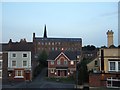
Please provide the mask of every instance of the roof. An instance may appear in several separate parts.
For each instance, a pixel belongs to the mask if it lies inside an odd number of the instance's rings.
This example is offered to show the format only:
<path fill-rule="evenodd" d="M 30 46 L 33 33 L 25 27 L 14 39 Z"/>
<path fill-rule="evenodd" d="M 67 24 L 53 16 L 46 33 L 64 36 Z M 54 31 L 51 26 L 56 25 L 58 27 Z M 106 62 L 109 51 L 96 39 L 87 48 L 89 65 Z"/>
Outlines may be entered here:
<path fill-rule="evenodd" d="M 33 43 L 31 42 L 19 42 L 21 43 L 15 42 L 17 43 L 11 43 L 10 46 L 9 51 L 32 51 L 33 47 Z"/>
<path fill-rule="evenodd" d="M 80 55 L 80 51 L 75 51 L 77 52 L 73 51 L 54 51 L 50 52 L 48 56 L 48 60 L 55 60 L 55 58 L 57 58 L 62 52 L 71 60 L 76 60 L 77 56 Z"/>
<path fill-rule="evenodd" d="M 55 41 L 68 41 L 66 42 L 73 41 L 77 41 L 81 42 L 83 40 L 80 38 L 41 38 L 35 37 L 35 40 L 39 41 L 40 40 Z"/>
<path fill-rule="evenodd" d="M 2 51 L 6 51 L 10 48 L 8 48 L 8 44 L 6 43 L 0 43 L 0 52 Z"/>
<path fill-rule="evenodd" d="M 31 42 L 14 42 L 10 43 L 4 43 L 0 44 L 0 51 L 32 51 L 33 49 L 33 43 Z"/>

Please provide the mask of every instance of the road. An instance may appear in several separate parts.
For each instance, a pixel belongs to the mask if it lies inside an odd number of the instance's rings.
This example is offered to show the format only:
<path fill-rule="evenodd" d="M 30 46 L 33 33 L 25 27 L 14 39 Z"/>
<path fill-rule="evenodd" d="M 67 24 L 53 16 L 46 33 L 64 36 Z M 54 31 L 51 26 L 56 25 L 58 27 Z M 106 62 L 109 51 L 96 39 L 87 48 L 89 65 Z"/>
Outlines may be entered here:
<path fill-rule="evenodd" d="M 70 84 L 64 83 L 64 84 L 59 82 L 55 82 L 54 80 L 54 82 L 45 80 L 47 68 L 44 68 L 41 72 L 33 81 L 28 83 L 29 82 L 23 82 L 19 84 L 15 84 L 10 86 L 4 86 L 7 88 L 57 88 L 57 90 L 60 88 L 74 88 L 74 84 Z"/>

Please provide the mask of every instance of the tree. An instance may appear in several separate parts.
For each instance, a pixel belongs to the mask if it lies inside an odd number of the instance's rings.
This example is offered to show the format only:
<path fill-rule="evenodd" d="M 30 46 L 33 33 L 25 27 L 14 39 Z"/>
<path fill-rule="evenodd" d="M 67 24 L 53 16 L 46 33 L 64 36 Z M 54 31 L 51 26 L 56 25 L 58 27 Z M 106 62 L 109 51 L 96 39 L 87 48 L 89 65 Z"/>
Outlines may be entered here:
<path fill-rule="evenodd" d="M 85 83 L 88 83 L 89 79 L 89 75 L 86 63 L 86 60 L 84 59 L 77 65 L 78 75 L 78 84 L 81 85 Z"/>
<path fill-rule="evenodd" d="M 118 45 L 118 48 L 120 48 L 120 45 Z"/>
<path fill-rule="evenodd" d="M 43 53 L 40 53 L 38 57 L 39 63 L 39 64 L 36 68 L 35 66 L 34 73 L 34 77 L 35 77 L 41 72 L 44 67 L 47 67 L 47 53 L 44 51 L 41 52 Z"/>
<path fill-rule="evenodd" d="M 112 45 L 108 48 L 116 48 L 116 46 L 114 45 Z"/>
<path fill-rule="evenodd" d="M 82 47 L 82 50 L 87 51 L 92 51 L 96 49 L 97 48 L 93 45 L 89 45 Z"/>
<path fill-rule="evenodd" d="M 47 55 L 46 51 L 42 51 L 42 53 L 38 56 L 39 64 L 40 65 L 45 66 L 46 68 L 47 64 L 47 59 L 48 55 Z"/>

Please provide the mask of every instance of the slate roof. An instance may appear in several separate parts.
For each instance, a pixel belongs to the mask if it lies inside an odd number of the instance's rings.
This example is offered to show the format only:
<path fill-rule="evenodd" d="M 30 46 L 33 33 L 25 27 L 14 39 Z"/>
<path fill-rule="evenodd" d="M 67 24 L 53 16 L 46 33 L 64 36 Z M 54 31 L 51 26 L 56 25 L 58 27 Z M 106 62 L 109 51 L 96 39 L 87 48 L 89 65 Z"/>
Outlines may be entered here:
<path fill-rule="evenodd" d="M 4 43 L 0 44 L 0 51 L 32 51 L 33 49 L 33 43 L 31 42 L 14 42 L 10 43 Z"/>
<path fill-rule="evenodd" d="M 77 52 L 73 51 L 75 52 L 71 51 L 54 51 L 50 52 L 48 56 L 48 60 L 55 60 L 56 57 L 62 52 L 71 60 L 76 60 L 78 54 L 79 55 L 80 55 L 80 51 L 75 51 Z"/>
<path fill-rule="evenodd" d="M 21 43 L 15 42 L 17 43 L 11 43 L 10 46 L 9 51 L 32 51 L 33 49 L 33 43 L 31 42 L 19 42 Z"/>
<path fill-rule="evenodd" d="M 72 41 L 76 41 L 74 42 L 78 41 L 81 42 L 83 40 L 80 38 L 43 38 L 35 37 L 35 40 L 39 41 L 40 40 L 55 41 L 65 41 L 67 42 Z"/>
<path fill-rule="evenodd" d="M 0 43 L 0 52 L 3 51 L 7 51 L 9 48 L 7 43 Z"/>

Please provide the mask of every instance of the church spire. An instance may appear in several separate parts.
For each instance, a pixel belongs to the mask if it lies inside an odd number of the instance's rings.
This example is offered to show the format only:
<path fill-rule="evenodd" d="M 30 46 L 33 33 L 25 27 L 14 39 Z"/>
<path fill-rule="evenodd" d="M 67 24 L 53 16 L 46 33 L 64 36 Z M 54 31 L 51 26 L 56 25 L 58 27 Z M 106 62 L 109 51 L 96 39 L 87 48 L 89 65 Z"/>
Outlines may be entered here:
<path fill-rule="evenodd" d="M 45 23 L 44 32 L 44 38 L 47 38 L 47 33 L 46 29 L 46 25 Z"/>

